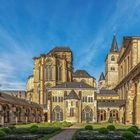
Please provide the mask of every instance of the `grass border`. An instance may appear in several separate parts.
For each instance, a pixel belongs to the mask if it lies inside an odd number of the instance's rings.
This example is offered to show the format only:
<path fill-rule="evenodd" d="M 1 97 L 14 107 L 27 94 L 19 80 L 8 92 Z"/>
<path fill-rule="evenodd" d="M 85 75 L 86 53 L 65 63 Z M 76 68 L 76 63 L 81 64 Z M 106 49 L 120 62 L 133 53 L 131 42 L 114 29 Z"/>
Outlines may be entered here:
<path fill-rule="evenodd" d="M 45 135 L 41 138 L 37 139 L 40 140 L 47 140 L 52 137 L 58 134 L 64 130 L 62 129 L 59 130 L 54 132 L 55 133 Z"/>

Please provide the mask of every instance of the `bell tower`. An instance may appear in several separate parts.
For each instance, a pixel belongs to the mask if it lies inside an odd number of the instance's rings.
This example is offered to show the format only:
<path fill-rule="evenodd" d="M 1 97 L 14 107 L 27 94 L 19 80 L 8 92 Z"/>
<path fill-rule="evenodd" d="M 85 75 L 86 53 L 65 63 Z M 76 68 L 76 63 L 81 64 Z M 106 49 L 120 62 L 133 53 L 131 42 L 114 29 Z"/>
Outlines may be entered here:
<path fill-rule="evenodd" d="M 114 34 L 111 47 L 110 51 L 107 55 L 105 61 L 105 68 L 106 66 L 105 71 L 105 79 L 107 88 L 111 89 L 114 88 L 118 81 L 118 65 L 117 60 L 118 62 L 119 51 L 116 39 L 116 37 Z"/>

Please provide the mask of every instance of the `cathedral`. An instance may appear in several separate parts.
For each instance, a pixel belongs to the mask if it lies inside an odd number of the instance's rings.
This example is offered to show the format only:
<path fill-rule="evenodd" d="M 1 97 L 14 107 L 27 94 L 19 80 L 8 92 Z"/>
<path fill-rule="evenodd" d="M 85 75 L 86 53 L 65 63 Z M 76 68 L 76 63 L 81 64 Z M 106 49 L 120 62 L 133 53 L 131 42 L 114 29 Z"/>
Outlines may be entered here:
<path fill-rule="evenodd" d="M 34 57 L 34 68 L 33 75 L 29 76 L 27 83 L 27 99 L 41 105 L 44 111 L 44 121 L 52 122 L 55 121 L 63 121 L 78 122 L 80 123 L 88 121 L 93 122 L 107 122 L 111 118 L 116 122 L 127 124 L 140 124 L 139 113 L 140 115 L 140 37 L 136 36 L 127 36 L 123 37 L 122 44 L 119 50 L 116 38 L 114 34 L 110 50 L 107 55 L 105 59 L 105 71 L 101 73 L 97 87 L 96 79 L 85 70 L 75 70 L 73 67 L 73 55 L 71 49 L 68 47 L 56 47 L 46 54 L 42 54 L 38 57 Z"/>

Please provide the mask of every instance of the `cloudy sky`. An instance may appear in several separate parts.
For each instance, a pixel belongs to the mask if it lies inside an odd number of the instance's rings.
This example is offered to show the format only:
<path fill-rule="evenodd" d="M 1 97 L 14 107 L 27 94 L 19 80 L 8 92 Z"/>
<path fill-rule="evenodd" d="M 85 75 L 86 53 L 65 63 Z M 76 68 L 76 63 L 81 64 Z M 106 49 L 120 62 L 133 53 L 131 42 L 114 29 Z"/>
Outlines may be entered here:
<path fill-rule="evenodd" d="M 33 72 L 33 62 L 32 58 L 41 54 L 42 53 L 46 53 L 55 46 L 68 46 L 72 49 L 74 56 L 74 69 L 86 69 L 89 73 L 97 78 L 97 82 L 100 74 L 104 69 L 104 61 L 107 54 L 111 46 L 112 39 L 114 32 L 116 33 L 118 44 L 120 47 L 123 36 L 136 35 L 140 35 L 140 0 L 71 0 L 4 0 L 0 0 L 0 84 L 2 84 L 1 89 L 25 89 L 26 81 L 27 77 Z"/>

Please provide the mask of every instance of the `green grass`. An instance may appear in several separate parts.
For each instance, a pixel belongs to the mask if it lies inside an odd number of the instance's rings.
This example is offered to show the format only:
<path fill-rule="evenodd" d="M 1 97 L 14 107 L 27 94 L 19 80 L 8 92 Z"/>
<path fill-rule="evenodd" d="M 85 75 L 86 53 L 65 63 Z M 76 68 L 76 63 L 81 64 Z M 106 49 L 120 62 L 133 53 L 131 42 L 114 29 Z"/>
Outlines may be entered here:
<path fill-rule="evenodd" d="M 93 127 L 93 129 L 97 129 L 102 127 L 106 127 L 111 124 L 113 124 L 116 128 L 117 129 L 126 129 L 130 127 L 131 125 L 120 124 L 116 123 L 91 123 L 90 125 L 94 126 Z M 85 123 L 84 125 L 83 123 L 81 127 L 83 128 L 87 125 L 89 125 Z"/>

